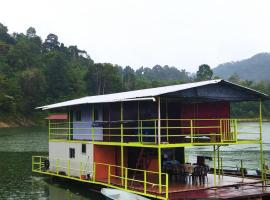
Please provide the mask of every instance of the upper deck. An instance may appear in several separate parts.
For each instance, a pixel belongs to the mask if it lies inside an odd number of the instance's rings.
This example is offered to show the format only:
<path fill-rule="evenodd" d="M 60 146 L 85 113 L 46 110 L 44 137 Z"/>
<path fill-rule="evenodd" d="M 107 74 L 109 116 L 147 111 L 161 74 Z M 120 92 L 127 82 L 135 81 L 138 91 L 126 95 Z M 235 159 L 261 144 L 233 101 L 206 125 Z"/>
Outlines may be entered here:
<path fill-rule="evenodd" d="M 81 141 L 89 142 L 97 144 L 116 145 L 154 147 L 159 146 L 167 147 L 218 144 L 216 145 L 246 143 L 257 143 L 261 142 L 262 104 L 261 102 L 270 98 L 263 93 L 222 80 L 207 81 L 148 89 L 119 93 L 87 97 L 41 107 L 43 109 L 59 109 L 67 113 L 67 120 L 49 120 L 49 137 L 50 141 L 68 141 L 72 142 Z M 258 119 L 236 119 L 231 117 L 231 102 L 254 101 L 259 102 L 258 107 Z M 243 122 L 247 120 L 257 122 L 256 127 L 252 127 L 252 132 L 245 131 L 243 127 Z"/>
<path fill-rule="evenodd" d="M 87 122 L 69 122 L 68 120 L 59 122 L 51 121 L 49 123 L 49 135 L 50 141 L 90 142 L 96 144 L 135 146 L 146 146 L 153 147 L 158 145 L 166 147 L 201 145 L 218 145 L 252 143 L 259 143 L 261 134 L 261 119 L 257 118 L 258 119 L 161 119 L 137 120 L 115 121 L 94 121 L 93 123 Z M 252 125 L 245 123 L 247 121 L 253 121 Z M 160 120 L 160 128 L 158 126 Z"/>

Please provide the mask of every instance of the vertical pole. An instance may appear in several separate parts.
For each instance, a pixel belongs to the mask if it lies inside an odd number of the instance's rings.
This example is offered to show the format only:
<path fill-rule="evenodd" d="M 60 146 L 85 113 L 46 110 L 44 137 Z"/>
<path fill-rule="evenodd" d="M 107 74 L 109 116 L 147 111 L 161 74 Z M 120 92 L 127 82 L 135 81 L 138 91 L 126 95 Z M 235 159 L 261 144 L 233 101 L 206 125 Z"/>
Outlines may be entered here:
<path fill-rule="evenodd" d="M 95 112 L 94 104 L 92 104 L 92 110 L 91 111 L 92 115 L 91 113 L 92 126 L 91 130 L 92 142 L 95 140 L 94 135 L 94 130 L 95 132 L 93 124 L 95 120 L 95 118 L 94 120 L 95 115 L 94 111 Z"/>
<path fill-rule="evenodd" d="M 214 164 L 213 162 L 214 166 L 213 165 L 214 168 L 214 185 L 216 188 L 216 152 L 215 145 L 213 145 L 214 157 Z"/>
<path fill-rule="evenodd" d="M 128 168 L 125 168 L 125 188 L 127 191 L 128 181 Z"/>
<path fill-rule="evenodd" d="M 260 139 L 259 137 L 260 143 L 259 141 L 260 145 L 260 162 L 261 174 L 261 178 L 263 182 L 264 180 L 264 160 L 263 151 L 262 136 L 262 102 L 260 99 L 259 106 L 259 116 L 260 120 L 259 118 L 260 124 Z"/>
<path fill-rule="evenodd" d="M 144 194 L 146 194 L 147 190 L 147 177 L 146 170 L 144 170 Z"/>
<path fill-rule="evenodd" d="M 166 172 L 165 176 L 166 174 L 166 199 L 168 199 L 168 193 L 169 185 L 168 174 Z"/>
<path fill-rule="evenodd" d="M 161 142 L 161 106 L 160 97 L 158 97 L 158 146 Z"/>
<path fill-rule="evenodd" d="M 162 190 L 161 186 L 161 181 L 162 181 L 161 177 L 162 179 L 161 174 L 161 149 L 159 145 L 158 148 L 158 168 L 159 182 L 159 193 L 161 193 L 161 188 Z"/>
<path fill-rule="evenodd" d="M 121 172 L 122 180 L 121 178 L 122 185 L 124 184 L 123 180 L 124 174 L 124 154 L 123 150 L 124 152 L 123 141 L 123 102 L 121 102 L 120 106 L 121 106 L 120 110 L 121 110 L 120 116 L 121 130 Z"/>

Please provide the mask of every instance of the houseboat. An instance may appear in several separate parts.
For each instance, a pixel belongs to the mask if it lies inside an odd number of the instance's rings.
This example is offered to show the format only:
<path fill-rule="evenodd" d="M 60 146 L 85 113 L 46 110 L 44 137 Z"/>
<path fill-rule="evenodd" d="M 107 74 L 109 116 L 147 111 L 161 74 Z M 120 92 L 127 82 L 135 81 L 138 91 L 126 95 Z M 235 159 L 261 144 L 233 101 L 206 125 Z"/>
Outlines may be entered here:
<path fill-rule="evenodd" d="M 39 107 L 36 109 L 51 110 L 51 114 L 47 117 L 49 129 L 49 149 L 48 156 L 32 156 L 32 171 L 39 173 L 98 185 L 102 187 L 107 187 L 121 190 L 152 198 L 163 199 L 208 198 L 233 198 L 262 197 L 270 194 L 269 188 L 262 187 L 265 183 L 263 148 L 262 137 L 262 102 L 269 99 L 267 95 L 255 90 L 223 80 L 211 80 L 177 85 L 86 97 Z M 219 150 L 221 146 L 255 144 L 260 148 L 260 155 L 258 161 L 261 173 L 261 178 L 246 178 L 222 174 L 222 161 L 219 154 Z M 230 108 L 232 102 L 243 102 L 250 101 L 258 102 L 258 118 L 251 120 L 257 123 L 255 132 L 242 132 L 239 128 L 240 123 L 248 119 L 231 118 Z M 203 146 L 210 146 L 213 150 L 212 156 L 208 158 L 213 160 L 213 165 L 211 169 L 205 161 L 206 157 L 198 156 L 196 163 L 188 163 L 185 148 L 199 148 Z"/>

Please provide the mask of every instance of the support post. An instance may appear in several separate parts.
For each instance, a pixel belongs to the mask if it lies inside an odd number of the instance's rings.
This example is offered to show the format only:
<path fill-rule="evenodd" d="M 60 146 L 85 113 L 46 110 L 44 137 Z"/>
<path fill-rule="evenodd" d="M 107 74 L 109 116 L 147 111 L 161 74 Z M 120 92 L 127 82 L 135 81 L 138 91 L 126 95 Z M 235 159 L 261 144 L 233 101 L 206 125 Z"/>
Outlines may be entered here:
<path fill-rule="evenodd" d="M 216 152 L 215 145 L 213 145 L 214 157 L 214 162 L 213 160 L 214 164 L 213 162 L 214 172 L 214 185 L 216 188 Z"/>
<path fill-rule="evenodd" d="M 128 186 L 128 168 L 125 168 L 125 190 L 127 190 Z"/>
<path fill-rule="evenodd" d="M 162 191 L 162 187 L 161 186 L 162 182 L 162 178 L 161 174 L 162 176 L 161 171 L 161 149 L 159 145 L 158 148 L 158 169 L 159 183 L 159 193 L 163 192 Z"/>
<path fill-rule="evenodd" d="M 144 170 L 144 194 L 146 194 L 147 190 L 147 177 L 146 170 Z"/>

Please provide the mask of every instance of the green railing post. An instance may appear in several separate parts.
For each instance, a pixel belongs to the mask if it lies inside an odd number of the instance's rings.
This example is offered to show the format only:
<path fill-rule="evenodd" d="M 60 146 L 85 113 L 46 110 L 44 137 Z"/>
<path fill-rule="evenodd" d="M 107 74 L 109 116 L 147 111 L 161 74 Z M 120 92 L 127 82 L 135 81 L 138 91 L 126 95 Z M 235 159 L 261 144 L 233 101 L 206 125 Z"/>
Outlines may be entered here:
<path fill-rule="evenodd" d="M 110 182 L 111 172 L 111 168 L 109 164 L 108 166 L 108 184 L 110 184 L 111 180 Z"/>
<path fill-rule="evenodd" d="M 146 194 L 147 190 L 147 177 L 146 170 L 144 170 L 144 194 Z"/>
<path fill-rule="evenodd" d="M 168 195 L 169 191 L 168 193 L 169 188 L 169 184 L 168 175 L 166 172 L 165 176 L 166 174 L 166 199 L 168 199 Z"/>
<path fill-rule="evenodd" d="M 125 188 L 127 191 L 127 188 L 128 184 L 127 186 L 128 180 L 128 168 L 125 168 L 125 178 L 124 176 L 125 180 Z M 123 177 L 122 176 L 122 178 L 123 178 Z"/>
<path fill-rule="evenodd" d="M 224 137 L 222 129 L 222 120 L 220 118 L 219 122 L 220 120 L 220 131 L 221 143 L 222 143 L 224 138 L 222 137 Z"/>

